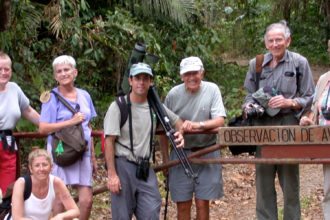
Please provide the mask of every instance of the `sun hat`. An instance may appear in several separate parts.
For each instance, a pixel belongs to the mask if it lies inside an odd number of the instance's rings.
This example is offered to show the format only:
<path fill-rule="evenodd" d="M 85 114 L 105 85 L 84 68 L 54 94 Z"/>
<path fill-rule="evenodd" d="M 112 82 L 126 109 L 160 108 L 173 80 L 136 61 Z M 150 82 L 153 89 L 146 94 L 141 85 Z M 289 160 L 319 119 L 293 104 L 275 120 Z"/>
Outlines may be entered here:
<path fill-rule="evenodd" d="M 263 87 L 265 88 L 261 88 L 257 91 L 252 94 L 252 96 L 261 106 L 265 108 L 267 114 L 272 117 L 279 113 L 281 109 L 279 108 L 270 108 L 268 105 L 269 100 L 274 96 L 274 90 L 268 87 Z"/>
<path fill-rule="evenodd" d="M 188 72 L 193 71 L 198 71 L 202 69 L 203 69 L 203 64 L 200 58 L 198 57 L 190 56 L 192 57 L 183 58 L 180 64 L 180 75 L 182 75 Z"/>
<path fill-rule="evenodd" d="M 140 63 L 142 62 L 134 64 L 133 64 L 130 69 L 130 76 L 136 76 L 136 75 L 144 73 L 149 75 L 152 76 L 153 76 L 151 68 L 148 64 L 144 63 Z"/>

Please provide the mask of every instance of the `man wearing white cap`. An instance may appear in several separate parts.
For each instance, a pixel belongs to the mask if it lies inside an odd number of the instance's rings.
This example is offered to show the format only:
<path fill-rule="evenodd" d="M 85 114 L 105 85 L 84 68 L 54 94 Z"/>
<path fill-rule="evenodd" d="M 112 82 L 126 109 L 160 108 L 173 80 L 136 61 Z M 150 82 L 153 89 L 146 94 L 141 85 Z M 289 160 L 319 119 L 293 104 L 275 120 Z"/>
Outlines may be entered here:
<path fill-rule="evenodd" d="M 202 61 L 197 57 L 189 57 L 183 59 L 180 64 L 180 73 L 183 83 L 171 89 L 165 100 L 165 105 L 175 113 L 179 115 L 184 122 L 182 128 L 184 132 L 202 131 L 219 127 L 224 125 L 224 119 L 226 115 L 220 91 L 217 85 L 210 82 L 202 81 L 204 74 L 204 69 Z M 209 219 L 209 200 L 218 199 L 223 196 L 223 189 L 221 164 L 208 164 L 206 165 L 192 165 L 193 170 L 198 176 L 198 184 L 193 179 L 186 176 L 183 169 L 180 165 L 174 167 L 169 170 L 169 186 L 172 200 L 177 203 L 178 214 L 178 219 L 191 219 L 191 208 L 193 196 L 194 197 L 197 211 L 197 219 Z M 187 134 L 184 136 L 185 142 L 184 150 L 188 155 L 197 150 L 214 145 L 217 138 L 215 134 L 195 134 L 191 135 Z M 163 157 L 166 162 L 168 159 L 168 145 L 162 137 Z M 216 151 L 205 155 L 204 158 L 214 158 L 220 156 L 220 151 Z M 173 150 L 170 154 L 170 160 L 177 159 L 176 155 Z"/>
<path fill-rule="evenodd" d="M 153 150 L 152 140 L 155 132 L 156 124 L 156 117 L 147 100 L 147 96 L 149 88 L 152 83 L 153 75 L 150 66 L 144 63 L 138 63 L 131 66 L 130 71 L 129 83 L 131 87 L 131 91 L 124 97 L 127 103 L 128 113 L 128 118 L 121 128 L 121 109 L 116 102 L 112 102 L 106 114 L 104 121 L 105 147 L 105 155 L 108 171 L 108 187 L 111 193 L 111 197 L 112 219 L 132 219 L 133 214 L 139 219 L 159 220 L 161 200 L 156 176 L 153 169 L 149 169 L 149 163 Z M 178 130 L 183 123 L 178 116 L 168 110 L 167 113 L 171 122 Z M 177 145 L 182 148 L 183 142 L 183 136 L 177 131 L 175 134 Z"/>

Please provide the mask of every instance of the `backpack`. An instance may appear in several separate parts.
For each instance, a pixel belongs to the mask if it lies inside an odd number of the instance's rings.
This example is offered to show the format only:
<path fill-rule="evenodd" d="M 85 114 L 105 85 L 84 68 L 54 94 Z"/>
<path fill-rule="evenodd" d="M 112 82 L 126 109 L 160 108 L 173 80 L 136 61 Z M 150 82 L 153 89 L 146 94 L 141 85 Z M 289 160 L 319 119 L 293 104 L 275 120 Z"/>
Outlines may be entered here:
<path fill-rule="evenodd" d="M 127 120 L 128 118 L 128 112 L 127 103 L 124 95 L 120 95 L 122 96 L 117 96 L 115 100 L 120 110 L 121 115 L 120 122 L 120 127 L 121 129 Z"/>
<path fill-rule="evenodd" d="M 11 207 L 12 199 L 12 195 L 13 187 L 14 183 L 8 187 L 5 197 L 4 197 L 2 202 L 0 205 L 0 220 L 6 220 L 11 219 L 12 214 L 11 216 L 12 206 Z M 31 177 L 32 176 L 28 175 L 23 176 L 23 177 L 25 181 L 24 190 L 24 201 L 28 199 L 30 197 L 32 190 L 32 182 Z"/>

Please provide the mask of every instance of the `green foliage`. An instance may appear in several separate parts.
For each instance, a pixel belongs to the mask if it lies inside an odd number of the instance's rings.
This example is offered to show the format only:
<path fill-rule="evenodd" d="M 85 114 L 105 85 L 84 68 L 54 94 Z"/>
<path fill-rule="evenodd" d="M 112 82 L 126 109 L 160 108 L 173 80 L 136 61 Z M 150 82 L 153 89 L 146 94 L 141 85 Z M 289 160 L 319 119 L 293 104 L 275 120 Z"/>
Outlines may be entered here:
<path fill-rule="evenodd" d="M 209 65 L 206 75 L 206 78 L 210 81 L 215 82 L 219 85 L 222 95 L 224 105 L 227 111 L 227 118 L 229 119 L 236 115 L 239 115 L 241 112 L 241 106 L 243 102 L 244 98 L 246 94 L 243 86 L 246 72 L 246 68 L 243 68 L 235 64 L 224 64 L 212 66 L 212 64 Z M 208 74 L 213 73 L 214 70 L 218 74 Z"/>
<path fill-rule="evenodd" d="M 301 204 L 301 208 L 304 209 L 308 209 L 312 203 L 313 199 L 312 197 L 303 197 L 300 202 Z"/>

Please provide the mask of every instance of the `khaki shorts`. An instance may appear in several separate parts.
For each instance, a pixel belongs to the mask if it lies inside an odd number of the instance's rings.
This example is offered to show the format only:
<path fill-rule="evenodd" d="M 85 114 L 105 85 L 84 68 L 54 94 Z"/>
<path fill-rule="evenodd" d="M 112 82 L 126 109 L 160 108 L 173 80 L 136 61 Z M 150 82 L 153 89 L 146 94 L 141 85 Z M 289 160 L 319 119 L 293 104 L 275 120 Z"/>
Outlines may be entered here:
<path fill-rule="evenodd" d="M 179 165 L 170 168 L 169 175 L 169 185 L 172 201 L 177 202 L 190 201 L 195 195 L 195 198 L 205 200 L 212 200 L 221 198 L 223 195 L 223 187 L 222 172 L 222 168 L 220 164 L 205 164 L 201 165 L 197 164 L 191 164 L 194 171 L 198 176 L 198 184 L 194 182 L 194 180 L 186 175 L 180 163 Z M 206 154 L 200 158 L 216 158 L 220 157 L 220 151 L 219 150 Z M 171 160 L 177 159 L 176 153 L 172 150 L 170 157 Z M 189 150 L 185 150 L 186 154 L 188 155 L 192 152 Z"/>

